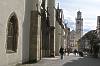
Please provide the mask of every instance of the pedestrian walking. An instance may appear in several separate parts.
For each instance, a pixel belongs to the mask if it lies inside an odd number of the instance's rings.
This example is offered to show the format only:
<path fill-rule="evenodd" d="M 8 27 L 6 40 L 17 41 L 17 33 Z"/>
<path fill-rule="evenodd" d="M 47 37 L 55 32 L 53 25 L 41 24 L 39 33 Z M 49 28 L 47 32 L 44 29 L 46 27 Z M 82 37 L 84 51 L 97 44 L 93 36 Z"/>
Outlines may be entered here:
<path fill-rule="evenodd" d="M 75 48 L 75 50 L 74 51 L 75 57 L 78 52 Z"/>
<path fill-rule="evenodd" d="M 59 51 L 60 55 L 61 55 L 61 59 L 63 59 L 64 52 L 64 48 L 62 48 L 62 45 Z"/>
<path fill-rule="evenodd" d="M 83 57 L 83 52 L 81 51 L 79 51 L 79 56 Z"/>
<path fill-rule="evenodd" d="M 70 52 L 70 48 L 68 48 L 67 51 L 67 56 L 69 56 Z"/>

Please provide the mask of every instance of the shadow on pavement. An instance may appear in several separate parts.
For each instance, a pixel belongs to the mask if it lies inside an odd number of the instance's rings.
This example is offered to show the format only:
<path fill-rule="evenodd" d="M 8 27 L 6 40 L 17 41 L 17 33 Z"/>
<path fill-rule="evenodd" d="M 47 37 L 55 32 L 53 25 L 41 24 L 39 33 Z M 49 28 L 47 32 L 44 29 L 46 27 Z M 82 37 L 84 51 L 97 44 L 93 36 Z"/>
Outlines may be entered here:
<path fill-rule="evenodd" d="M 95 58 L 85 57 L 80 57 L 79 59 L 75 60 L 71 60 L 68 62 L 62 65 L 65 66 L 100 66 L 100 59 L 99 58 Z"/>

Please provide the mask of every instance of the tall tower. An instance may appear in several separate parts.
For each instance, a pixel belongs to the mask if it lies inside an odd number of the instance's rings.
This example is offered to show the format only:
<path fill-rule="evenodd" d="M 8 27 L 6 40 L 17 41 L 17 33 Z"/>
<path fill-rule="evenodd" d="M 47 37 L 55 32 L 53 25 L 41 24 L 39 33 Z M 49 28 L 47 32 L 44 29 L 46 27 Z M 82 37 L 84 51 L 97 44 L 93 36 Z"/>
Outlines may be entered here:
<path fill-rule="evenodd" d="M 83 33 L 83 19 L 80 11 L 77 12 L 76 23 L 76 41 L 77 41 L 82 37 Z"/>

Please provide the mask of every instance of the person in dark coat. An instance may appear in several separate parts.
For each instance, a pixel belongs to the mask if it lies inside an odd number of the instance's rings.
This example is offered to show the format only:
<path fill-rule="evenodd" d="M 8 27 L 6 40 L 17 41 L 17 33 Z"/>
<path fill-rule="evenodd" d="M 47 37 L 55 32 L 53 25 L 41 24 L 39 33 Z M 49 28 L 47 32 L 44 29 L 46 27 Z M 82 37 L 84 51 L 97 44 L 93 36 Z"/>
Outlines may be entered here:
<path fill-rule="evenodd" d="M 61 55 L 61 59 L 63 59 L 64 52 L 64 48 L 62 48 L 62 45 L 59 51 L 60 55 Z"/>
<path fill-rule="evenodd" d="M 75 57 L 78 52 L 75 48 L 75 50 L 74 51 Z"/>
<path fill-rule="evenodd" d="M 79 51 L 79 56 L 83 57 L 83 52 L 81 51 Z"/>
<path fill-rule="evenodd" d="M 68 48 L 67 51 L 67 56 L 69 56 L 70 52 L 70 48 Z"/>

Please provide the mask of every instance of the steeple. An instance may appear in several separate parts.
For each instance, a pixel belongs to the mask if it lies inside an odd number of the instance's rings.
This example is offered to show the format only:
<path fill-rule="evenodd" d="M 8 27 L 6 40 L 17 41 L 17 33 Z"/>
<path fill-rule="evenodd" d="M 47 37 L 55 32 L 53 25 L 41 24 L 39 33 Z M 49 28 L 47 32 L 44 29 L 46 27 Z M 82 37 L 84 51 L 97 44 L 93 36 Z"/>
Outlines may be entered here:
<path fill-rule="evenodd" d="M 59 2 L 57 8 L 58 10 L 59 8 Z"/>
<path fill-rule="evenodd" d="M 81 12 L 79 10 L 77 13 L 77 19 L 81 19 L 82 15 L 81 17 Z"/>

